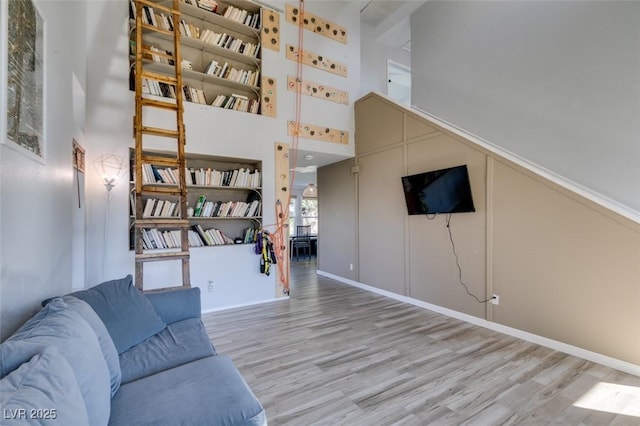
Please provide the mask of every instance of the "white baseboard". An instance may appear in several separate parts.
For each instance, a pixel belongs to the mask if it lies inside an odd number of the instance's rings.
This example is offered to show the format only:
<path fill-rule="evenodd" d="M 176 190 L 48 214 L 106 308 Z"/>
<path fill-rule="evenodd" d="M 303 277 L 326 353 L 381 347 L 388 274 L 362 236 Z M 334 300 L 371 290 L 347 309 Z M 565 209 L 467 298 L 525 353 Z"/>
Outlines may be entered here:
<path fill-rule="evenodd" d="M 575 346 L 493 322 L 477 317 L 401 295 L 384 290 L 346 278 L 326 272 L 318 270 L 316 274 L 387 297 L 461 320 L 482 327 L 543 346 L 611 368 L 640 377 L 640 365 L 634 364 L 597 353 Z"/>
<path fill-rule="evenodd" d="M 200 312 L 203 314 L 222 311 L 258 305 L 287 300 L 287 301 L 291 298 L 288 296 L 283 296 L 283 297 L 271 299 L 263 300 L 252 302 L 221 307 L 203 310 Z"/>

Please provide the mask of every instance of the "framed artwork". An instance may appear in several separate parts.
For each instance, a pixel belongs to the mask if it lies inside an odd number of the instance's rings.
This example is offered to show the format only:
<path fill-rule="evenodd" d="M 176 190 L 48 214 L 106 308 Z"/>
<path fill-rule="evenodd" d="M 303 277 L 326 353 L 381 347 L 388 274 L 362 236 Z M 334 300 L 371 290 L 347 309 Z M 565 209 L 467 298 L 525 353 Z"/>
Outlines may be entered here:
<path fill-rule="evenodd" d="M 83 147 L 74 139 L 72 141 L 72 157 L 73 167 L 79 172 L 85 172 L 85 151 Z"/>
<path fill-rule="evenodd" d="M 6 53 L 7 62 L 5 87 L 6 115 L 5 119 L 6 137 L 7 144 L 14 144 L 32 154 L 35 158 L 44 159 L 44 45 L 44 22 L 32 0 L 8 0 L 5 25 L 7 35 L 6 40 Z"/>

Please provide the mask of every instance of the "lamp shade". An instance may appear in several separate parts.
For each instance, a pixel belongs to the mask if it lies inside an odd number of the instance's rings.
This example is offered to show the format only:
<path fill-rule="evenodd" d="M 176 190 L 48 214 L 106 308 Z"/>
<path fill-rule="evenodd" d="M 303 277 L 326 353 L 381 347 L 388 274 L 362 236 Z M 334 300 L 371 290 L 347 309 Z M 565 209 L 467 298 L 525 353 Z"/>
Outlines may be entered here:
<path fill-rule="evenodd" d="M 125 164 L 121 156 L 113 154 L 103 154 L 94 160 L 93 165 L 104 181 L 104 184 L 108 191 L 112 189 L 125 172 Z"/>
<path fill-rule="evenodd" d="M 303 192 L 303 197 L 310 198 L 317 198 L 317 194 L 318 194 L 316 186 L 312 183 L 309 183 Z"/>

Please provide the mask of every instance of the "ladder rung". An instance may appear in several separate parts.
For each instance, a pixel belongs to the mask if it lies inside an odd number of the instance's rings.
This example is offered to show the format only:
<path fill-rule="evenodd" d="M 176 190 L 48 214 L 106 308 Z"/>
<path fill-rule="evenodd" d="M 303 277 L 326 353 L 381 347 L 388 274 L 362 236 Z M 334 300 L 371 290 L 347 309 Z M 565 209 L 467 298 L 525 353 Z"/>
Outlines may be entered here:
<path fill-rule="evenodd" d="M 142 162 L 159 166 L 172 167 L 180 167 L 180 161 L 176 158 L 170 157 L 143 155 L 142 158 Z"/>
<path fill-rule="evenodd" d="M 154 25 L 150 24 L 143 23 L 142 26 L 144 28 L 153 31 L 165 34 L 173 37 L 174 33 L 173 32 L 159 27 Z"/>
<path fill-rule="evenodd" d="M 177 110 L 178 108 L 177 103 L 173 102 L 166 102 L 148 98 L 142 98 L 142 105 L 144 106 L 160 108 L 168 109 L 173 110 Z"/>
<path fill-rule="evenodd" d="M 158 3 L 146 0 L 136 0 L 137 3 L 151 7 L 151 8 L 161 10 L 171 14 L 178 13 L 180 12 L 169 7 L 158 4 Z"/>
<path fill-rule="evenodd" d="M 144 253 L 135 255 L 135 262 L 144 262 L 163 261 L 180 259 L 189 258 L 189 251 L 182 251 L 180 252 L 152 253 Z"/>
<path fill-rule="evenodd" d="M 182 194 L 182 192 L 177 185 L 163 186 L 155 186 L 143 185 L 142 189 L 141 194 L 156 194 L 175 195 L 177 196 Z"/>
<path fill-rule="evenodd" d="M 181 228 L 189 226 L 189 221 L 181 219 L 161 218 L 145 218 L 143 219 L 136 219 L 134 225 L 139 228 L 155 227 L 158 228 Z"/>
<path fill-rule="evenodd" d="M 177 83 L 177 79 L 176 77 L 168 76 L 164 74 L 154 72 L 143 70 L 142 74 L 142 78 L 143 77 L 149 78 L 172 85 L 176 85 Z"/>
<path fill-rule="evenodd" d="M 180 133 L 176 130 L 169 130 L 155 127 L 147 126 L 141 126 L 140 131 L 145 134 L 173 138 L 178 138 Z"/>
<path fill-rule="evenodd" d="M 161 288 L 146 290 L 144 292 L 145 294 L 162 292 L 169 291 L 178 291 L 187 289 L 192 287 L 189 285 L 185 285 L 181 286 L 177 286 Z"/>

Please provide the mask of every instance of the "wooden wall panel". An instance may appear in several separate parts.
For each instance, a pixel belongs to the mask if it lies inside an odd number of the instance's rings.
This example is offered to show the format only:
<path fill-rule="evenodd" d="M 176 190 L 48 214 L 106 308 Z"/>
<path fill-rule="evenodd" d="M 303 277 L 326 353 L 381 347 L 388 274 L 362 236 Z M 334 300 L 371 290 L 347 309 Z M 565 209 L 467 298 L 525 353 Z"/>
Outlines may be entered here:
<path fill-rule="evenodd" d="M 313 139 L 322 141 L 343 144 L 348 144 L 349 140 L 349 132 L 342 130 L 329 128 L 311 124 L 300 123 L 298 129 L 296 129 L 295 121 L 288 121 L 288 135 L 292 136 L 292 135 L 296 134 L 300 137 L 309 139 Z"/>
<path fill-rule="evenodd" d="M 280 33 L 279 22 L 280 18 L 278 12 L 263 7 L 261 38 L 261 44 L 263 48 L 279 52 L 280 50 Z"/>
<path fill-rule="evenodd" d="M 262 80 L 261 89 L 261 111 L 262 115 L 270 117 L 277 117 L 277 84 L 276 79 L 271 77 L 263 76 L 261 80 Z"/>
<path fill-rule="evenodd" d="M 289 169 L 290 165 L 289 156 L 289 144 L 276 142 L 274 147 L 275 159 L 276 211 L 277 234 L 274 243 L 278 241 L 282 242 L 282 256 L 278 259 L 279 264 L 271 266 L 276 272 L 276 297 L 282 297 L 289 294 L 289 274 L 290 270 L 289 259 L 289 235 L 288 222 L 285 217 L 288 213 L 291 189 L 289 186 Z"/>
<path fill-rule="evenodd" d="M 348 70 L 347 69 L 347 65 L 327 58 L 320 54 L 305 50 L 302 50 L 302 63 L 309 66 L 344 77 L 347 77 Z M 297 47 L 286 44 L 286 58 L 293 61 L 298 61 L 299 50 Z"/>
<path fill-rule="evenodd" d="M 290 91 L 296 92 L 300 90 L 302 94 L 309 96 L 334 102 L 347 105 L 349 96 L 347 91 L 325 86 L 320 83 L 318 83 L 306 80 L 299 82 L 297 78 L 293 76 L 288 76 L 287 83 L 287 89 Z"/>
<path fill-rule="evenodd" d="M 305 10 L 303 16 L 297 6 L 287 4 L 285 13 L 286 21 L 297 26 L 300 25 L 300 21 L 302 18 L 302 25 L 304 29 L 315 33 L 344 44 L 347 44 L 347 29 L 343 27 L 312 13 L 306 11 Z"/>

